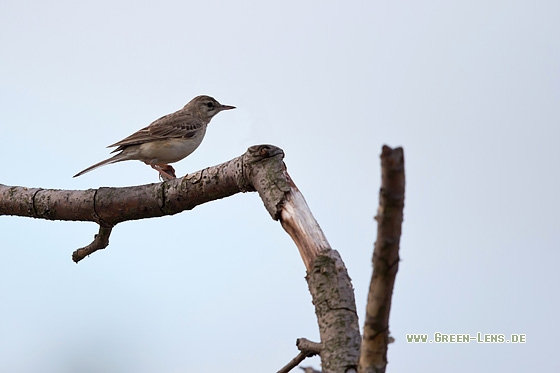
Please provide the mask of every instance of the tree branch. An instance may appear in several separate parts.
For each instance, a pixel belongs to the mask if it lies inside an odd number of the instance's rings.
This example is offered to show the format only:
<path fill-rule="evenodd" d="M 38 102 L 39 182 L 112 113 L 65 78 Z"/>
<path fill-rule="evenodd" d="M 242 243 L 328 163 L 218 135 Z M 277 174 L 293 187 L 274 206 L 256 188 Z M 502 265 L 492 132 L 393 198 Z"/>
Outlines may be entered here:
<path fill-rule="evenodd" d="M 98 250 L 104 249 L 108 246 L 109 242 L 109 237 L 113 227 L 107 227 L 99 226 L 99 233 L 95 235 L 92 243 L 88 245 L 73 252 L 72 256 L 72 260 L 77 263 L 84 258 L 89 255 Z"/>
<path fill-rule="evenodd" d="M 318 320 L 322 346 L 321 355 L 323 372 L 348 372 L 356 369 L 359 357 L 360 335 L 353 288 L 345 266 L 338 252 L 332 249 L 317 222 L 314 218 L 303 196 L 292 180 L 288 177 L 290 190 L 286 192 L 282 207 L 280 220 L 283 227 L 296 243 L 307 270 L 308 274 L 306 278 Z"/>
<path fill-rule="evenodd" d="M 119 222 L 171 215 L 190 209 L 209 201 L 230 196 L 236 193 L 252 190 L 251 181 L 244 177 L 243 172 L 246 163 L 256 162 L 250 148 L 245 154 L 230 161 L 216 166 L 207 168 L 178 179 L 164 182 L 130 187 L 114 188 L 103 187 L 98 189 L 82 190 L 64 190 L 42 189 L 0 185 L 0 215 L 14 215 L 52 220 L 91 221 L 103 226 L 116 226 Z M 276 161 L 283 164 L 281 155 Z"/>
<path fill-rule="evenodd" d="M 314 356 L 320 353 L 322 347 L 320 343 L 313 342 L 308 340 L 304 338 L 300 338 L 296 340 L 296 345 L 301 352 L 285 366 L 276 373 L 287 373 L 302 362 L 305 358 Z"/>
<path fill-rule="evenodd" d="M 308 271 L 312 268 L 313 262 L 320 252 L 331 249 L 325 236 L 317 222 L 313 216 L 303 196 L 291 178 L 287 174 L 290 189 L 286 194 L 282 205 L 280 222 L 285 231 L 291 236 L 299 250 L 301 256 Z"/>
<path fill-rule="evenodd" d="M 373 273 L 369 289 L 365 323 L 358 373 L 376 373 L 385 372 L 387 361 L 387 347 L 390 342 L 388 323 L 393 289 L 399 261 L 399 248 L 403 216 L 405 185 L 404 160 L 403 148 L 394 149 L 384 146 L 381 155 L 382 177 L 379 206 L 377 215 L 378 229 L 373 258 Z"/>

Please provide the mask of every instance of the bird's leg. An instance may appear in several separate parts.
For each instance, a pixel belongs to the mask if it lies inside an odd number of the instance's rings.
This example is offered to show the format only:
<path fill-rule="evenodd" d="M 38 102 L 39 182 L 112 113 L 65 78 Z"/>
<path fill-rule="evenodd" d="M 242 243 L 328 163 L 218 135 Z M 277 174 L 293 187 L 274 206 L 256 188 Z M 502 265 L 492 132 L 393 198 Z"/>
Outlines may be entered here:
<path fill-rule="evenodd" d="M 176 178 L 176 176 L 174 168 L 170 165 L 162 164 L 164 165 L 150 165 L 151 167 L 159 172 L 161 178 L 166 181 Z"/>
<path fill-rule="evenodd" d="M 176 174 L 174 168 L 170 165 L 167 164 L 163 165 L 158 165 L 163 172 L 168 176 L 171 176 L 172 178 L 176 178 Z"/>

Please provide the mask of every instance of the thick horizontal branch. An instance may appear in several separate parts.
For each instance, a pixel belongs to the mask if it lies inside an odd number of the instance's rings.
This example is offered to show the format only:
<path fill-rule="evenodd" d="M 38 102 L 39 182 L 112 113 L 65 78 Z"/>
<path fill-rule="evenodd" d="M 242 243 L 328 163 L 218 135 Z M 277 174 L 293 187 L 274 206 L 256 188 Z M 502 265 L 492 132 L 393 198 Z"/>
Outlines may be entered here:
<path fill-rule="evenodd" d="M 13 215 L 54 220 L 91 221 L 106 226 L 113 226 L 124 221 L 172 215 L 212 200 L 226 197 L 242 191 L 251 190 L 251 186 L 242 175 L 243 163 L 249 152 L 228 162 L 193 173 L 181 178 L 161 183 L 119 188 L 105 187 L 87 190 L 62 190 L 15 187 L 0 185 L 0 215 Z"/>

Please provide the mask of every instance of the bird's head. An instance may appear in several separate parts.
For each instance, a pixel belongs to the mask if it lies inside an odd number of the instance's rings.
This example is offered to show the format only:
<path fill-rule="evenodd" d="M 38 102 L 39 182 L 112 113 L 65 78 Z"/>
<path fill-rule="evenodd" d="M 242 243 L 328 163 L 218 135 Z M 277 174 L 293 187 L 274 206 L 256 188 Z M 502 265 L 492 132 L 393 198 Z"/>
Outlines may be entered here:
<path fill-rule="evenodd" d="M 216 100 L 210 96 L 202 95 L 196 97 L 186 104 L 184 109 L 188 110 L 192 110 L 200 118 L 208 121 L 214 116 L 221 111 L 226 110 L 235 109 L 235 106 L 223 105 Z"/>

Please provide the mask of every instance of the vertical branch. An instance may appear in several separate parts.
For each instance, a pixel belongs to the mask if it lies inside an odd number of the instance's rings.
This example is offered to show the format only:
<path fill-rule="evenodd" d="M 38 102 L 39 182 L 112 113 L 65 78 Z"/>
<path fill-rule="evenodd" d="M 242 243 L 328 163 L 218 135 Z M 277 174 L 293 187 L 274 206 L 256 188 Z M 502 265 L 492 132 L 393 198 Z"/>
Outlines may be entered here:
<path fill-rule="evenodd" d="M 321 360 L 324 373 L 344 373 L 355 372 L 357 367 L 361 339 L 353 289 L 345 266 L 339 253 L 331 248 L 323 232 L 310 210 L 302 194 L 288 174 L 282 159 L 284 154 L 282 150 L 270 145 L 263 145 L 250 147 L 243 159 L 243 170 L 251 184 L 258 193 L 273 219 L 280 220 L 282 226 L 295 242 L 307 270 L 306 277 L 317 317 L 321 339 Z"/>
<path fill-rule="evenodd" d="M 306 277 L 318 320 L 322 348 L 320 353 L 323 372 L 355 372 L 356 366 L 359 356 L 360 340 L 359 327 L 352 284 L 343 261 L 338 252 L 332 249 L 317 222 L 313 216 L 303 196 L 291 179 L 286 173 L 291 190 L 286 195 L 282 207 L 280 220 L 282 226 L 295 242 L 300 252 L 308 273 Z"/>
<path fill-rule="evenodd" d="M 375 218 L 378 223 L 377 242 L 376 240 L 373 256 L 373 274 L 369 289 L 365 323 L 359 363 L 358 373 L 376 373 L 385 372 L 387 361 L 387 348 L 389 341 L 389 330 L 388 325 L 393 289 L 399 261 L 399 247 L 403 215 L 405 185 L 404 156 L 402 148 L 392 149 L 384 145 L 381 156 L 382 176 L 378 213 Z"/>
<path fill-rule="evenodd" d="M 359 327 L 353 290 L 350 278 L 340 255 L 336 250 L 332 250 L 320 227 L 311 212 L 303 196 L 286 172 L 291 190 L 287 193 L 282 206 L 280 221 L 282 226 L 295 242 L 306 267 L 308 273 L 306 277 L 317 317 L 321 339 L 322 348 L 320 353 L 323 372 L 355 372 L 359 354 L 360 340 Z"/>

